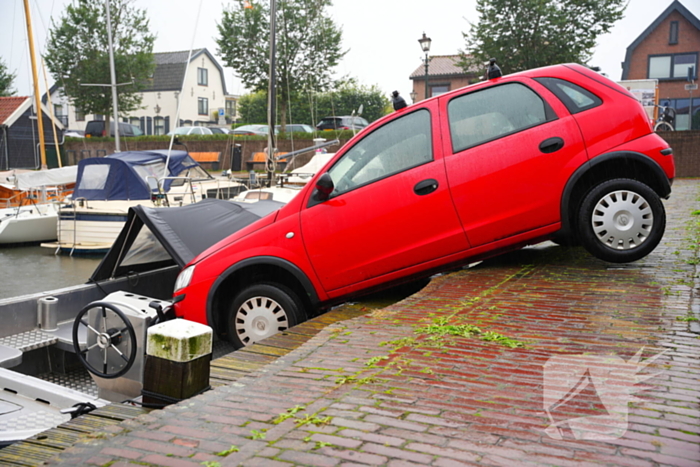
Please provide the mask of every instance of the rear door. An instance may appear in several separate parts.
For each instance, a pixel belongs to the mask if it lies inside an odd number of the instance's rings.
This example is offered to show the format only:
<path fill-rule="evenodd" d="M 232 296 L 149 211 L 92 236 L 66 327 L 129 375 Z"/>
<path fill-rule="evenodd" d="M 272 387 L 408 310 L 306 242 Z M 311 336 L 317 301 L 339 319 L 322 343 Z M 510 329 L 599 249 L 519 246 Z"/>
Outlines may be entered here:
<path fill-rule="evenodd" d="M 521 81 L 508 81 L 455 96 L 445 96 L 440 103 L 447 120 L 443 120 L 446 136 L 443 147 L 448 179 L 458 213 L 472 248 L 547 226 L 553 231 L 560 220 L 560 201 L 565 184 L 574 170 L 586 161 L 586 152 L 577 123 L 560 102 L 542 86 L 528 78 Z"/>
<path fill-rule="evenodd" d="M 438 137 L 433 141 L 438 122 L 433 118 L 437 102 L 430 102 L 431 108 L 424 108 L 398 116 L 365 136 L 348 148 L 329 170 L 335 188 L 329 200 L 316 204 L 310 197 L 307 206 L 301 212 L 301 229 L 309 258 L 325 290 L 329 293 L 394 272 L 464 250 L 469 247 L 450 197 Z M 346 289 L 338 294 L 354 290 Z"/>

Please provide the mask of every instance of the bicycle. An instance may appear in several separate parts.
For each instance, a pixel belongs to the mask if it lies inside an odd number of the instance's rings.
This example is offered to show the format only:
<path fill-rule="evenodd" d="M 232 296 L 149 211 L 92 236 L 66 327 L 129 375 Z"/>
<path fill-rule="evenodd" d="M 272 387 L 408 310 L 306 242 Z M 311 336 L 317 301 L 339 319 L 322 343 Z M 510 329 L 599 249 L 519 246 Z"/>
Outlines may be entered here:
<path fill-rule="evenodd" d="M 654 131 L 674 131 L 675 129 L 673 125 L 675 121 L 676 115 L 676 110 L 668 106 L 662 106 L 656 105 L 660 108 L 659 117 L 654 126 Z"/>

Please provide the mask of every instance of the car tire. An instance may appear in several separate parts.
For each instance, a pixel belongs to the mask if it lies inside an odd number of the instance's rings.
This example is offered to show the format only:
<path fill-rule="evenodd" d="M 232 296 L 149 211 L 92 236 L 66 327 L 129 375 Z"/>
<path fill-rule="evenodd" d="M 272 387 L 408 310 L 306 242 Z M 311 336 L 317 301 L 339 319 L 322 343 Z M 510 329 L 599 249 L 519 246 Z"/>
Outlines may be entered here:
<path fill-rule="evenodd" d="M 649 187 L 643 183 L 630 179 L 614 179 L 602 183 L 591 190 L 584 199 L 579 212 L 578 223 L 580 233 L 579 237 L 584 247 L 594 256 L 602 260 L 614 263 L 632 262 L 645 257 L 658 245 L 664 233 L 666 220 L 664 207 L 658 195 Z"/>
<path fill-rule="evenodd" d="M 236 296 L 231 304 L 227 318 L 227 338 L 238 349 L 252 344 L 263 339 L 290 328 L 306 320 L 306 314 L 303 306 L 297 295 L 291 290 L 283 285 L 270 283 L 263 283 L 249 286 L 243 290 Z"/>

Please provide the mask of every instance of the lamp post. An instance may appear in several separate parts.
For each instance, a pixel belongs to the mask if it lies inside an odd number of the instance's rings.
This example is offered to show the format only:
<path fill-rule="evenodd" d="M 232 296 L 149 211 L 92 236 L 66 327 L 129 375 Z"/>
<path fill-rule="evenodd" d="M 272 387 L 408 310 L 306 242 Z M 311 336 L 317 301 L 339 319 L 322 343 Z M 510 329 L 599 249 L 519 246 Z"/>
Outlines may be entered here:
<path fill-rule="evenodd" d="M 415 104 L 417 97 L 417 93 L 415 91 L 411 91 L 410 94 L 409 94 L 413 104 L 414 102 Z"/>
<path fill-rule="evenodd" d="M 418 40 L 422 49 L 425 54 L 425 99 L 429 98 L 428 74 L 429 66 L 429 58 L 428 53 L 430 49 L 431 40 L 424 32 L 422 38 Z"/>

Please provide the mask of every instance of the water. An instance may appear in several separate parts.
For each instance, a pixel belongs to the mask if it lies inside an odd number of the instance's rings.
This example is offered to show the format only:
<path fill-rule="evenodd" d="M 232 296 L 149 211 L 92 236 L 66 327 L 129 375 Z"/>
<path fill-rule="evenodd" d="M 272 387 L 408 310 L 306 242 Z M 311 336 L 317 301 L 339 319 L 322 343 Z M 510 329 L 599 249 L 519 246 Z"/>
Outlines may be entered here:
<path fill-rule="evenodd" d="M 0 247 L 0 299 L 40 292 L 86 283 L 103 257 L 93 256 L 80 256 L 54 255 L 54 250 L 37 246 L 24 246 L 20 247 Z"/>

